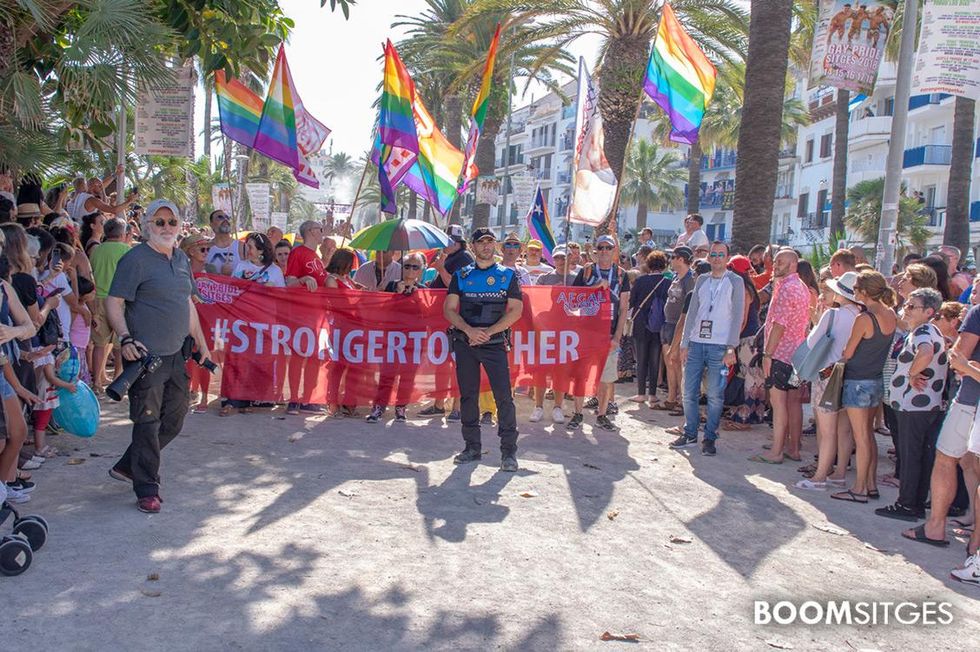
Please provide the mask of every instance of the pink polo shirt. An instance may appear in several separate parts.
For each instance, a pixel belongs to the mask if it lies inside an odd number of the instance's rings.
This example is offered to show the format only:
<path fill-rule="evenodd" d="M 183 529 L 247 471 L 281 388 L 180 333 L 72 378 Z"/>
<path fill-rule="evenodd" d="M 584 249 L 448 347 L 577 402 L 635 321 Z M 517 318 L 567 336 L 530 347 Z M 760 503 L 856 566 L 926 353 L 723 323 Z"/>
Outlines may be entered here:
<path fill-rule="evenodd" d="M 779 343 L 773 353 L 773 358 L 789 364 L 796 350 L 806 337 L 810 314 L 810 291 L 796 273 L 795 273 L 775 282 L 773 295 L 765 324 L 765 335 L 767 342 L 774 324 L 782 324 L 784 331 Z"/>

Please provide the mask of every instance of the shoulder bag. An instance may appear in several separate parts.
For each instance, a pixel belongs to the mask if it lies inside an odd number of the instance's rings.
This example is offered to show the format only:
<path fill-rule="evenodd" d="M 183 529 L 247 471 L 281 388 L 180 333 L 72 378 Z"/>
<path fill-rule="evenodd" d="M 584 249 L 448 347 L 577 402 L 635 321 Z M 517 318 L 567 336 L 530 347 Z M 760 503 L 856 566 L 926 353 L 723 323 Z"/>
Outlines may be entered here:
<path fill-rule="evenodd" d="M 833 309 L 830 313 L 826 332 L 811 348 L 805 338 L 794 353 L 792 359 L 792 364 L 801 379 L 813 382 L 819 378 L 819 372 L 834 362 L 828 358 L 834 343 L 834 337 L 832 331 L 837 310 Z"/>
<path fill-rule="evenodd" d="M 651 297 L 655 294 L 666 278 L 662 278 L 658 284 L 654 287 L 637 307 L 627 316 L 624 326 L 624 336 L 633 336 L 634 322 L 636 316 Z"/>

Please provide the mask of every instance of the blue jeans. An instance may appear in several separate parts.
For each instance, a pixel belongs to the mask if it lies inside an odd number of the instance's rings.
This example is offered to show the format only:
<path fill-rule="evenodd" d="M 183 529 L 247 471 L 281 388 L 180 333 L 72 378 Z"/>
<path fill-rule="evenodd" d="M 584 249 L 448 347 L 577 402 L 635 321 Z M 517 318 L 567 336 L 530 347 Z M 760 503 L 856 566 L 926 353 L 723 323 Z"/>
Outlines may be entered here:
<path fill-rule="evenodd" d="M 690 341 L 684 373 L 683 403 L 685 418 L 684 434 L 687 438 L 696 440 L 700 418 L 699 407 L 702 373 L 707 370 L 707 418 L 704 439 L 713 441 L 718 438 L 718 430 L 724 405 L 724 390 L 726 379 L 721 376 L 724 355 L 727 347 L 723 345 L 707 344 Z"/>

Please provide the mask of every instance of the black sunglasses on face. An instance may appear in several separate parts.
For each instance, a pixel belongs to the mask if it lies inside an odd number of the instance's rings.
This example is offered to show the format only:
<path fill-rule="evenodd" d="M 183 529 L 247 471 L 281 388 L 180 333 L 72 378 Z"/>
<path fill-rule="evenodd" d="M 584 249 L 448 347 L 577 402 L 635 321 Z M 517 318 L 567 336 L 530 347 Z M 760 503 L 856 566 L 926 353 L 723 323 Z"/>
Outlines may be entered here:
<path fill-rule="evenodd" d="M 596 247 L 596 251 L 612 251 L 614 247 L 608 246 L 598 246 L 600 247 Z"/>
<path fill-rule="evenodd" d="M 180 222 L 175 218 L 170 218 L 169 220 L 165 220 L 161 218 L 159 218 L 152 221 L 152 222 L 156 227 L 161 228 L 167 225 L 173 227 L 177 227 Z"/>
<path fill-rule="evenodd" d="M 404 263 L 403 268 L 407 270 L 417 270 L 421 269 L 421 265 L 413 264 L 405 264 Z"/>

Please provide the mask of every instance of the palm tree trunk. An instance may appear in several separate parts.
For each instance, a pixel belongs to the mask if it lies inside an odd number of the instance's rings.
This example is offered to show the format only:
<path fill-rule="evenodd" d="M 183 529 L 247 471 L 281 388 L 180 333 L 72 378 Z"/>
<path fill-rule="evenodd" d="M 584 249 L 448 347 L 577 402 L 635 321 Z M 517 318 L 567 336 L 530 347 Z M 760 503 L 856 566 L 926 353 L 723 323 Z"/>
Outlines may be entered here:
<path fill-rule="evenodd" d="M 695 142 L 690 148 L 689 152 L 688 169 L 687 212 L 689 214 L 698 213 L 700 206 L 700 190 L 701 168 L 703 155 L 699 142 Z"/>
<path fill-rule="evenodd" d="M 641 201 L 637 206 L 637 210 L 636 229 L 637 233 L 641 232 L 647 225 L 647 215 L 648 211 L 646 203 Z"/>
<path fill-rule="evenodd" d="M 423 207 L 422 220 L 426 222 L 433 223 L 432 216 L 431 204 L 429 202 L 425 202 Z"/>
<path fill-rule="evenodd" d="M 770 236 L 778 167 L 778 157 L 792 15 L 793 0 L 770 0 L 751 4 L 749 42 L 745 77 L 744 100 L 737 150 L 735 201 L 732 235 L 735 251 L 747 252 L 754 244 L 767 242 Z"/>
<path fill-rule="evenodd" d="M 604 126 L 604 152 L 617 180 L 622 181 L 629 138 L 641 99 L 638 89 L 641 83 L 649 55 L 650 37 L 627 36 L 611 40 L 598 75 L 599 93 L 598 100 Z"/>
<path fill-rule="evenodd" d="M 946 220 L 943 243 L 959 248 L 965 258 L 969 248 L 969 199 L 974 153 L 974 126 L 976 101 L 957 96 L 955 100 L 951 158 L 946 204 Z"/>
<path fill-rule="evenodd" d="M 844 230 L 845 201 L 847 186 L 847 165 L 849 122 L 849 106 L 850 94 L 848 90 L 838 89 L 836 100 L 834 158 L 832 184 L 830 238 L 834 238 Z M 822 211 L 822 206 L 817 208 Z"/>
<path fill-rule="evenodd" d="M 207 161 L 209 172 L 211 169 L 211 151 L 212 129 L 211 120 L 212 122 L 212 96 L 213 90 L 207 77 L 204 81 L 205 96 L 204 101 L 204 134 L 203 153 Z"/>
<path fill-rule="evenodd" d="M 482 177 L 493 175 L 495 167 L 495 140 L 501 128 L 500 118 L 489 112 L 484 123 L 484 127 L 479 139 L 476 155 L 476 163 Z M 475 229 L 489 226 L 491 210 L 490 204 L 475 204 L 472 227 Z"/>
<path fill-rule="evenodd" d="M 445 106 L 444 125 L 447 140 L 455 147 L 462 150 L 464 145 L 462 141 L 462 100 L 459 95 L 455 94 L 446 97 Z M 454 204 L 449 217 L 449 222 L 456 224 L 461 223 L 460 211 L 463 198 L 460 196 Z M 428 205 L 425 210 L 428 211 Z"/>
<path fill-rule="evenodd" d="M 409 195 L 408 210 L 408 219 L 417 219 L 418 200 L 418 196 L 415 191 L 410 191 Z"/>

